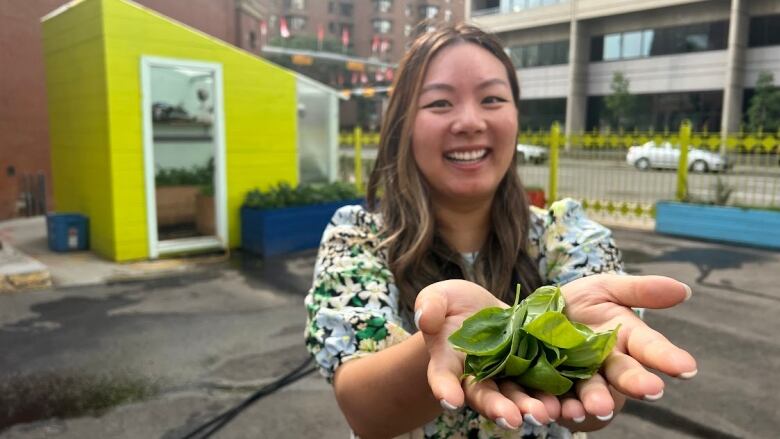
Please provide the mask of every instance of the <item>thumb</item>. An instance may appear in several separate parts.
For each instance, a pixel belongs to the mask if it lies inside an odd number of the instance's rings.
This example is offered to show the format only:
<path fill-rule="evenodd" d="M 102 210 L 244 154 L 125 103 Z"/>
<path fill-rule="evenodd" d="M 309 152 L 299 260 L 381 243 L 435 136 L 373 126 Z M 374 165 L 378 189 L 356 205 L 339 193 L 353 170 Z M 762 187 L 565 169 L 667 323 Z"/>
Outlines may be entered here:
<path fill-rule="evenodd" d="M 424 333 L 430 335 L 437 334 L 441 329 L 445 321 L 448 305 L 447 297 L 442 286 L 442 282 L 437 282 L 426 287 L 418 294 L 415 303 L 415 326 Z"/>

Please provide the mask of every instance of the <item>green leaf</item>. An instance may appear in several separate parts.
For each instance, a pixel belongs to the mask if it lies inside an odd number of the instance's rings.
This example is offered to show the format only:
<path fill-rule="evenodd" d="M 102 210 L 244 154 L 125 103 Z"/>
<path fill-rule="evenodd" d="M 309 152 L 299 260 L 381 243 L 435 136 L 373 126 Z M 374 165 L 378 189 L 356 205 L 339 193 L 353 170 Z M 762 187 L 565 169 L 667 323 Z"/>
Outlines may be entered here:
<path fill-rule="evenodd" d="M 563 350 L 563 354 L 568 358 L 562 363 L 564 366 L 583 367 L 588 367 L 601 364 L 604 361 L 616 344 L 619 326 L 614 330 L 593 334 L 586 339 L 584 343 L 572 348 Z"/>
<path fill-rule="evenodd" d="M 525 387 L 543 391 L 555 395 L 560 395 L 568 391 L 571 387 L 573 382 L 556 371 L 549 363 L 544 355 L 539 355 L 535 364 L 522 375 L 515 380 Z"/>
<path fill-rule="evenodd" d="M 596 373 L 600 367 L 600 365 L 588 368 L 582 368 L 568 369 L 564 368 L 556 370 L 563 376 L 570 378 L 577 379 L 588 379 Z"/>
<path fill-rule="evenodd" d="M 452 333 L 448 339 L 456 349 L 468 354 L 484 356 L 497 354 L 511 343 L 513 335 L 511 330 L 512 324 L 513 308 L 504 309 L 496 307 L 481 310 L 464 321 L 460 329 Z"/>
<path fill-rule="evenodd" d="M 550 345 L 562 348 L 572 348 L 582 343 L 586 340 L 585 336 L 577 330 L 567 318 L 561 312 L 553 311 L 549 311 L 540 315 L 528 324 L 524 325 L 523 329 L 528 333 L 540 340 Z"/>
<path fill-rule="evenodd" d="M 526 324 L 533 320 L 540 315 L 549 311 L 557 311 L 562 312 L 565 306 L 565 302 L 558 287 L 552 286 L 543 286 L 536 290 L 523 301 L 527 307 Z"/>
<path fill-rule="evenodd" d="M 527 359 L 514 355 L 510 355 L 506 361 L 504 372 L 504 376 L 509 377 L 519 376 L 523 374 L 530 366 L 532 362 L 532 359 Z"/>

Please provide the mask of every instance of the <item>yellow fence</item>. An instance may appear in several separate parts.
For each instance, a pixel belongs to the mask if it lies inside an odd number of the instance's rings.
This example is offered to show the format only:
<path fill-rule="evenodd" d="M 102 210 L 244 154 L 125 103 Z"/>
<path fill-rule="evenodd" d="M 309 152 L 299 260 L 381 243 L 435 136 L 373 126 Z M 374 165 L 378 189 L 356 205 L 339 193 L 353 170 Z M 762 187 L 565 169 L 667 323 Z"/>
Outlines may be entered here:
<path fill-rule="evenodd" d="M 676 132 L 588 132 L 565 136 L 557 123 L 548 131 L 520 132 L 517 144 L 539 146 L 543 157 L 539 160 L 524 160 L 517 169 L 526 187 L 544 187 L 548 202 L 568 196 L 580 200 L 588 211 L 611 216 L 618 220 L 631 218 L 652 220 L 655 214 L 655 203 L 660 200 L 686 200 L 698 202 L 760 208 L 780 209 L 780 133 L 734 133 L 726 135 L 720 133 L 693 132 L 686 121 Z M 364 178 L 373 166 L 379 141 L 378 133 L 366 133 L 357 130 L 340 136 L 342 178 L 364 188 Z M 687 144 L 691 148 L 678 148 Z"/>

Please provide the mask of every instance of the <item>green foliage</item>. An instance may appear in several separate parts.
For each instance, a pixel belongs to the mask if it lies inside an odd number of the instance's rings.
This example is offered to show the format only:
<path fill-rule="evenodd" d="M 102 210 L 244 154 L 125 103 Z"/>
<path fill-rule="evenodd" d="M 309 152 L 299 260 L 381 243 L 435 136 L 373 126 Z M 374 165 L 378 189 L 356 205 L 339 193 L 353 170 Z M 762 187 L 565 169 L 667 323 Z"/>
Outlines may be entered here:
<path fill-rule="evenodd" d="M 210 188 L 213 194 L 214 161 L 212 157 L 204 166 L 193 166 L 189 168 L 175 168 L 159 169 L 155 176 L 155 183 L 157 187 L 167 186 L 196 185 Z"/>
<path fill-rule="evenodd" d="M 610 86 L 612 94 L 605 97 L 605 104 L 612 123 L 618 128 L 629 127 L 634 124 L 634 115 L 636 108 L 636 97 L 630 93 L 629 89 L 630 83 L 629 79 L 620 71 L 613 72 L 612 82 Z"/>
<path fill-rule="evenodd" d="M 747 113 L 748 126 L 751 131 L 776 131 L 780 126 L 780 88 L 774 85 L 774 78 L 771 72 L 764 71 L 759 74 L 755 89 L 755 93 L 751 99 Z"/>
<path fill-rule="evenodd" d="M 264 191 L 255 189 L 247 193 L 244 204 L 245 207 L 260 209 L 277 208 L 317 204 L 360 198 L 359 194 L 353 185 L 341 182 L 322 184 L 306 184 L 293 187 L 284 181 Z"/>
<path fill-rule="evenodd" d="M 557 286 L 543 286 L 520 302 L 520 288 L 518 284 L 515 303 L 511 308 L 486 308 L 476 313 L 464 321 L 461 328 L 454 332 L 449 338 L 450 343 L 457 349 L 467 354 L 464 365 L 465 375 L 472 375 L 479 381 L 490 378 L 512 380 L 526 387 L 560 395 L 569 391 L 575 381 L 591 377 L 600 367 L 615 345 L 619 328 L 595 334 L 587 325 L 569 321 L 563 313 L 566 304 Z"/>

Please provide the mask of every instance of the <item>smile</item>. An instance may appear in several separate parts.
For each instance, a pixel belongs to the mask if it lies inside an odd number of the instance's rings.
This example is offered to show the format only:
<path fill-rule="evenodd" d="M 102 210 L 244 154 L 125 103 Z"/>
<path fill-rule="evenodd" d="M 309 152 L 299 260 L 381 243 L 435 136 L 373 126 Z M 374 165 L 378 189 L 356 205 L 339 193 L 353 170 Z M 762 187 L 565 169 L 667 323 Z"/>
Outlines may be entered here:
<path fill-rule="evenodd" d="M 476 150 L 468 151 L 460 151 L 452 152 L 445 154 L 445 158 L 448 160 L 459 163 L 472 163 L 477 162 L 485 157 L 489 153 L 488 149 L 485 148 Z"/>

